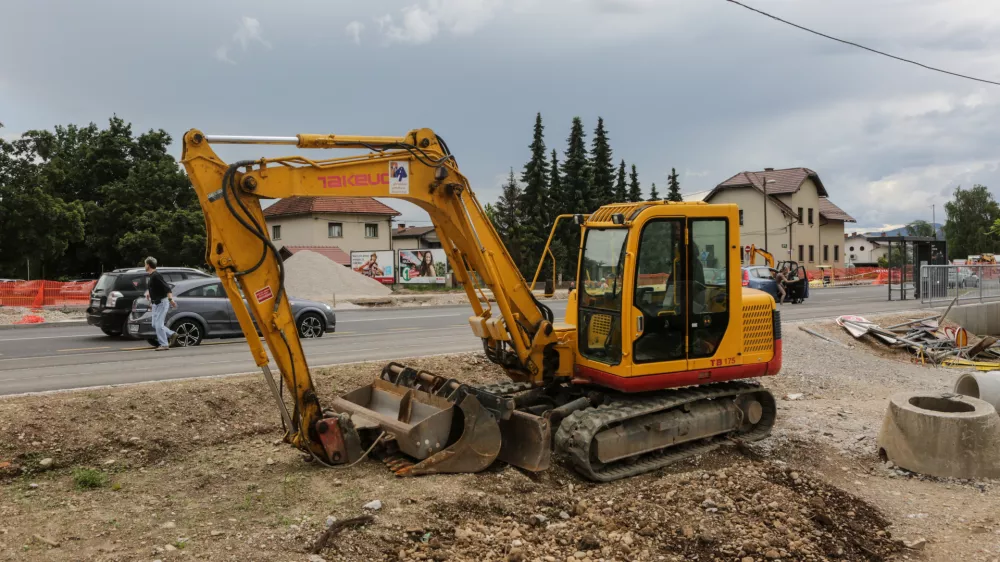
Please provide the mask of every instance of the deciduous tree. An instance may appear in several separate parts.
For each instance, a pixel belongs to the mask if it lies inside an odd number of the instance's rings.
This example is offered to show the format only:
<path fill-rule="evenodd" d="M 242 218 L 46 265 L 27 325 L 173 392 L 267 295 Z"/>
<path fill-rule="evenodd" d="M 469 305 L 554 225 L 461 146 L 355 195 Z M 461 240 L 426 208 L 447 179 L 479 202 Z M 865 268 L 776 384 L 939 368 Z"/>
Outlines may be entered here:
<path fill-rule="evenodd" d="M 986 186 L 976 184 L 970 189 L 963 190 L 960 186 L 955 189 L 953 200 L 945 204 L 947 219 L 944 230 L 948 246 L 949 257 L 963 258 L 969 255 L 996 252 L 997 238 L 992 229 L 995 222 L 1000 216 L 1000 207 Z"/>

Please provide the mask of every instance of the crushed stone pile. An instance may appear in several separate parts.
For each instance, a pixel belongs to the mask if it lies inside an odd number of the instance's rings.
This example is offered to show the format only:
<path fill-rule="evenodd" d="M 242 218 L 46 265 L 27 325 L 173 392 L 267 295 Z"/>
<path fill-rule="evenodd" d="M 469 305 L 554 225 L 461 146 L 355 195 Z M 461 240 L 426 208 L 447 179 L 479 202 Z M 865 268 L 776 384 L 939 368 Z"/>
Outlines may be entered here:
<path fill-rule="evenodd" d="M 375 280 L 364 276 L 347 267 L 343 266 L 316 252 L 305 250 L 296 253 L 284 262 L 285 268 L 285 289 L 290 296 L 300 298 L 329 302 L 336 296 L 337 299 L 348 297 L 377 297 L 392 294 L 390 288 Z"/>
<path fill-rule="evenodd" d="M 631 481 L 595 486 L 585 484 L 574 494 L 523 478 L 512 487 L 493 474 L 481 479 L 479 496 L 430 506 L 429 515 L 410 534 L 430 536 L 430 541 L 400 541 L 395 560 L 505 560 L 509 562 L 629 560 L 639 561 L 728 560 L 762 562 L 766 560 L 886 560 L 902 546 L 887 530 L 888 522 L 877 508 L 804 473 L 799 473 L 780 462 L 748 462 L 743 459 L 723 470 L 703 470 L 660 477 L 645 476 Z M 391 548 L 387 545 L 386 559 L 393 560 Z"/>

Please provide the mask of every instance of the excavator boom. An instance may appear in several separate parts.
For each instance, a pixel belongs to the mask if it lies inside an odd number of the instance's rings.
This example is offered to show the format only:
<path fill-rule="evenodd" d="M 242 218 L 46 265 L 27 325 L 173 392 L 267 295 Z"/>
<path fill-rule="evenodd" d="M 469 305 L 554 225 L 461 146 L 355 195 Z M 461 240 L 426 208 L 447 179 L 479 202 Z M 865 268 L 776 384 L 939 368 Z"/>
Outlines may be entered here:
<path fill-rule="evenodd" d="M 255 359 L 279 406 L 287 441 L 323 465 L 353 463 L 373 452 L 400 475 L 480 471 L 498 459 L 532 471 L 546 469 L 554 449 L 566 453 L 581 473 L 595 480 L 608 480 L 646 471 L 712 448 L 732 434 L 749 441 L 766 437 L 774 420 L 774 401 L 769 392 L 743 379 L 777 374 L 781 364 L 779 316 L 772 298 L 760 293 L 741 294 L 738 275 L 738 230 L 731 230 L 739 211 L 732 205 L 645 203 L 608 205 L 588 215 L 568 215 L 581 231 L 578 289 L 571 292 L 565 322 L 556 322 L 551 311 L 533 292 L 546 257 L 555 258 L 547 247 L 530 284 L 520 272 L 461 172 L 446 143 L 430 129 L 415 129 L 400 137 L 329 135 L 301 135 L 285 137 L 208 135 L 193 129 L 185 134 L 182 160 L 207 220 L 206 261 L 217 270 Z M 485 355 L 507 373 L 509 382 L 477 387 L 391 362 L 377 380 L 336 397 L 321 406 L 293 320 L 281 256 L 268 235 L 260 200 L 296 197 L 389 197 L 409 201 L 429 214 L 454 274 L 471 303 L 470 329 L 482 342 Z M 218 144 L 295 146 L 300 149 L 348 149 L 365 153 L 325 159 L 295 156 L 224 162 L 212 148 Z M 269 368 L 272 358 L 281 376 L 276 379 Z"/>

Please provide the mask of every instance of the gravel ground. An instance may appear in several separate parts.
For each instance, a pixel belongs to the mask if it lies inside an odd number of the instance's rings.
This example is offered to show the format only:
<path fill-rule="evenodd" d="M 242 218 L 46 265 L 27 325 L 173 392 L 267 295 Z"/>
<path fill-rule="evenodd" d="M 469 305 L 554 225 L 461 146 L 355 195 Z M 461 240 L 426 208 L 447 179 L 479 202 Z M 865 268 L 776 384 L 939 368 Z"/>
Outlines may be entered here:
<path fill-rule="evenodd" d="M 784 325 L 784 373 L 763 381 L 779 399 L 778 423 L 770 438 L 748 447 L 730 447 L 649 474 L 609 484 L 587 483 L 560 462 L 537 476 L 498 463 L 483 473 L 397 478 L 374 459 L 340 471 L 318 469 L 281 441 L 279 420 L 261 378 L 245 376 L 0 399 L 0 560 L 320 560 L 472 560 L 568 562 L 690 560 L 996 560 L 1000 555 L 997 482 L 950 481 L 923 477 L 884 466 L 877 458 L 874 441 L 889 394 L 905 389 L 947 390 L 957 373 L 883 357 L 861 342 L 849 351 Z M 478 354 L 416 359 L 412 366 L 475 383 L 501 380 L 501 373 Z M 314 377 L 321 401 L 371 380 L 382 365 L 358 364 L 319 370 Z M 343 531 L 317 556 L 308 552 L 329 518 L 342 519 L 367 513 L 375 518 L 369 525 Z M 846 342 L 856 343 L 829 322 L 812 326 Z M 362 507 L 378 499 L 379 510 Z"/>
<path fill-rule="evenodd" d="M 6 307 L 0 306 L 0 324 L 13 324 L 21 320 L 28 315 L 41 317 L 47 322 L 56 322 L 70 320 L 78 320 L 85 318 L 85 310 L 78 308 L 71 308 L 59 309 L 45 308 L 39 311 L 34 311 L 29 308 L 19 307 Z"/>

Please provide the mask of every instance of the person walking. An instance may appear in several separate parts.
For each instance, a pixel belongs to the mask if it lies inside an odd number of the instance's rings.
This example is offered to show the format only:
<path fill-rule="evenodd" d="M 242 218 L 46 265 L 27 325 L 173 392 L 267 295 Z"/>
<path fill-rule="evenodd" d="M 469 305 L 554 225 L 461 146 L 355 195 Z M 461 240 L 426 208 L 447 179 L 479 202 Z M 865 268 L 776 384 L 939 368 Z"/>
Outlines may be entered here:
<path fill-rule="evenodd" d="M 174 300 L 170 286 L 156 269 L 157 265 L 157 259 L 148 256 L 145 261 L 145 269 L 148 274 L 146 297 L 152 303 L 152 321 L 159 346 L 154 350 L 164 351 L 175 345 L 178 337 L 177 333 L 167 328 L 165 322 L 168 310 L 177 306 Z"/>

